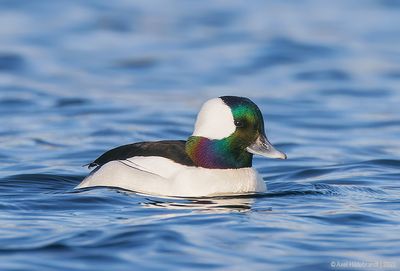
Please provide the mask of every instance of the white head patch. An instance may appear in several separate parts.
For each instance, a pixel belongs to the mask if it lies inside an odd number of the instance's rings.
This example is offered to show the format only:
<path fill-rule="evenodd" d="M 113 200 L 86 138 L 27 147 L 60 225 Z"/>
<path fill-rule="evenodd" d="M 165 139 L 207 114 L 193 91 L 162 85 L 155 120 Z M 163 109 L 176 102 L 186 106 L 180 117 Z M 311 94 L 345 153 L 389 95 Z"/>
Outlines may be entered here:
<path fill-rule="evenodd" d="M 236 126 L 234 124 L 234 119 L 230 107 L 225 104 L 222 99 L 218 98 L 214 98 L 209 100 L 203 104 L 202 108 L 198 114 L 194 129 L 193 136 L 198 136 L 205 137 L 209 139 L 215 139 L 219 140 L 229 136 L 236 130 Z"/>

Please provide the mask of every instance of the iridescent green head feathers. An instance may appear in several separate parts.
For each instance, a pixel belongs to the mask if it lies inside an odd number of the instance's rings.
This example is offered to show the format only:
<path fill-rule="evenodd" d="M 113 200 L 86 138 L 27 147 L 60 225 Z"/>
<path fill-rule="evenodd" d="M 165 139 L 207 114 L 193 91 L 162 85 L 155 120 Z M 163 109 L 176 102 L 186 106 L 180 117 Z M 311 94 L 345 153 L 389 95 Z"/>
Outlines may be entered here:
<path fill-rule="evenodd" d="M 197 118 L 193 134 L 188 140 L 186 146 L 186 151 L 195 164 L 200 167 L 221 169 L 251 167 L 253 154 L 258 154 L 269 157 L 286 159 L 286 155 L 276 150 L 268 141 L 265 135 L 263 116 L 257 105 L 247 98 L 232 96 L 224 96 L 207 101 L 202 107 Z"/>

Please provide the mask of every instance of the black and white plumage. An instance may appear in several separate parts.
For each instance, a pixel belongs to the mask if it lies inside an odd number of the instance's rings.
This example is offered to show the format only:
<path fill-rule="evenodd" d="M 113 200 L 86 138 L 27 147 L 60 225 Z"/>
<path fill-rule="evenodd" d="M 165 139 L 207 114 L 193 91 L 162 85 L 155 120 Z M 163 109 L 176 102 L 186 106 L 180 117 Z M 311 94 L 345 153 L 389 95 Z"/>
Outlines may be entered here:
<path fill-rule="evenodd" d="M 207 101 L 202 107 L 197 117 L 194 131 L 187 141 L 179 140 L 173 140 L 153 142 L 142 142 L 121 146 L 108 151 L 89 164 L 89 168 L 95 168 L 76 188 L 83 188 L 101 186 L 116 187 L 147 194 L 170 196 L 196 197 L 264 192 L 267 188 L 263 179 L 251 165 L 252 154 L 256 154 L 268 157 L 286 159 L 286 155 L 276 149 L 270 144 L 265 135 L 262 115 L 257 106 L 247 98 L 225 96 Z"/>
<path fill-rule="evenodd" d="M 125 160 L 137 156 L 147 157 L 152 156 L 157 156 L 164 157 L 173 161 L 180 164 L 188 166 L 195 166 L 192 160 L 188 155 L 185 150 L 186 141 L 182 140 L 164 140 L 166 141 L 148 142 L 141 142 L 130 144 L 125 145 L 117 147 L 106 152 L 99 157 L 87 166 L 90 168 L 102 166 L 107 163 L 111 161 L 118 160 Z"/>

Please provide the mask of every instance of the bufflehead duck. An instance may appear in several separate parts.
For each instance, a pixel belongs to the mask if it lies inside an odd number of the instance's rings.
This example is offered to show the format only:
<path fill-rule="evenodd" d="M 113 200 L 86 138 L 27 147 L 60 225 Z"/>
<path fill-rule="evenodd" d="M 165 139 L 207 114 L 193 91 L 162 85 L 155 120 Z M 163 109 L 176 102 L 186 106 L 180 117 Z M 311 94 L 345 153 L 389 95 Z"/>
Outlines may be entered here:
<path fill-rule="evenodd" d="M 83 188 L 100 186 L 117 187 L 141 193 L 165 196 L 196 197 L 253 193 L 264 192 L 266 188 L 265 182 L 252 166 L 253 154 L 274 158 L 286 159 L 286 155 L 274 148 L 265 135 L 263 116 L 257 105 L 247 98 L 232 96 L 224 96 L 212 99 L 204 103 L 197 117 L 193 133 L 186 141 L 181 140 L 150 142 L 142 142 L 121 146 L 108 151 L 89 164 L 89 168 L 95 168 L 76 188 Z"/>

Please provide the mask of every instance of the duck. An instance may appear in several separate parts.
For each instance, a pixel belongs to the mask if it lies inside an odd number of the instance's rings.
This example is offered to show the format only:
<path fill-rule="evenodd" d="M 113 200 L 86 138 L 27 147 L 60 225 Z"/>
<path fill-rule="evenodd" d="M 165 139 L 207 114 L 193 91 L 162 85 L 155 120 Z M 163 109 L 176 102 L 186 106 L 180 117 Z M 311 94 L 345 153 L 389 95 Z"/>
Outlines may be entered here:
<path fill-rule="evenodd" d="M 108 187 L 119 188 L 142 194 L 172 197 L 207 197 L 261 193 L 266 191 L 267 187 L 262 177 L 253 166 L 253 155 L 258 155 L 270 158 L 287 159 L 286 154 L 276 149 L 268 140 L 265 132 L 263 116 L 258 106 L 248 98 L 235 96 L 221 96 L 207 101 L 202 105 L 195 122 L 193 133 L 185 140 L 170 140 L 147 142 L 139 142 L 117 147 L 106 152 L 87 165 L 93 171 L 74 189 L 97 187 Z"/>

